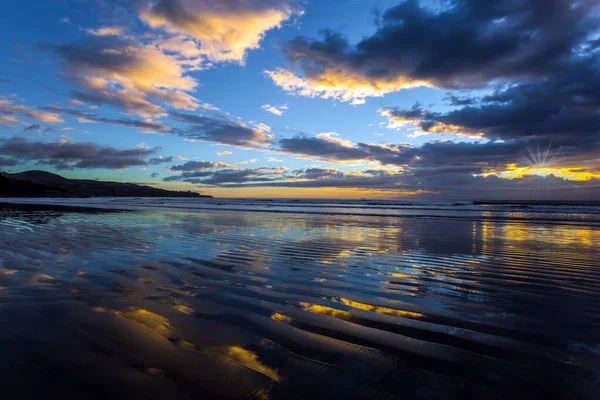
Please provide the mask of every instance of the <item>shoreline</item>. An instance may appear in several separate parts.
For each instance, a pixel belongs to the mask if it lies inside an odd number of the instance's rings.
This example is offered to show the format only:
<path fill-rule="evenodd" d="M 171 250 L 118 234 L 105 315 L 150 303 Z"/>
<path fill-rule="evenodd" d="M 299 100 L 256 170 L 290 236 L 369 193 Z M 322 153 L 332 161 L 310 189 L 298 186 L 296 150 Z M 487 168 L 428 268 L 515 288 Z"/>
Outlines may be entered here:
<path fill-rule="evenodd" d="M 502 214 L 516 214 L 513 210 L 496 211 L 498 215 L 490 215 L 490 210 L 467 210 L 440 208 L 419 208 L 411 209 L 400 208 L 396 209 L 376 208 L 371 209 L 381 212 L 351 212 L 331 211 L 337 207 L 322 206 L 322 212 L 317 207 L 305 206 L 311 211 L 299 209 L 303 207 L 288 207 L 298 209 L 288 209 L 287 205 L 283 205 L 278 209 L 272 205 L 260 208 L 250 208 L 235 204 L 227 206 L 221 200 L 218 204 L 201 202 L 189 204 L 185 201 L 178 204 L 168 203 L 173 198 L 164 198 L 165 201 L 145 203 L 139 202 L 146 200 L 157 200 L 157 198 L 89 198 L 85 199 L 45 198 L 0 198 L 0 207 L 25 209 L 26 210 L 88 212 L 160 211 L 167 212 L 196 212 L 200 213 L 217 212 L 256 213 L 265 213 L 277 215 L 289 214 L 294 215 L 344 217 L 395 218 L 434 220 L 467 220 L 477 222 L 523 223 L 534 224 L 582 226 L 595 227 L 600 227 L 600 218 L 595 219 L 585 219 L 543 218 L 544 214 L 554 215 L 559 213 L 547 213 L 535 211 L 529 211 L 532 217 L 512 216 Z M 338 209 L 350 208 L 342 206 Z M 593 217 L 598 214 L 588 214 Z"/>

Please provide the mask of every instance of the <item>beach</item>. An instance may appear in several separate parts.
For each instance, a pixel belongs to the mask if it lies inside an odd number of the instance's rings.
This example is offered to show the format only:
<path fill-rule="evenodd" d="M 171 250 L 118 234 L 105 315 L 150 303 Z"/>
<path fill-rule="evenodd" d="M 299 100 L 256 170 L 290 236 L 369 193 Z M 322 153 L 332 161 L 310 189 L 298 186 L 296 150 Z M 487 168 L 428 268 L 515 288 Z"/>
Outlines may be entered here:
<path fill-rule="evenodd" d="M 0 216 L 0 381 L 7 398 L 31 399 L 49 396 L 65 398 L 274 399 L 336 398 L 393 399 L 595 399 L 600 389 L 600 209 L 593 205 L 475 204 L 471 202 L 434 202 L 263 200 L 137 199 L 1 199 Z"/>

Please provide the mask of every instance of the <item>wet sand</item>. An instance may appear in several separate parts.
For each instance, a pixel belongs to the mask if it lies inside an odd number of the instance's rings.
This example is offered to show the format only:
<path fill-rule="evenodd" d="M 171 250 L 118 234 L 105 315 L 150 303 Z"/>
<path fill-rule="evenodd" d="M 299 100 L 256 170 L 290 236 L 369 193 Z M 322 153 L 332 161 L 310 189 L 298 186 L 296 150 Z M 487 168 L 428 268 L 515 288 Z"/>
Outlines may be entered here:
<path fill-rule="evenodd" d="M 220 211 L 187 212 L 158 210 L 114 212 L 29 207 L 0 208 L 0 382 L 3 399 L 71 398 L 85 399 L 303 399 L 307 398 L 424 399 L 595 399 L 600 390 L 600 229 L 594 225 L 453 219 L 388 218 L 371 216 L 279 214 Z"/>

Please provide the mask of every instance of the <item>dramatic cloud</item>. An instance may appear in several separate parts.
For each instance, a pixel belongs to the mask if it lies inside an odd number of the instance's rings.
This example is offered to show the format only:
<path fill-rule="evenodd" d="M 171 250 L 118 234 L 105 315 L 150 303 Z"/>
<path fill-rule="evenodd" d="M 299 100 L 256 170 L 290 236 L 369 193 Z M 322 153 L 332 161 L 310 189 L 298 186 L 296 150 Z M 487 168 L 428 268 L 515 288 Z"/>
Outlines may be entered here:
<path fill-rule="evenodd" d="M 297 170 L 292 174 L 277 176 L 275 180 L 261 179 L 257 182 L 252 177 L 236 183 L 225 179 L 210 178 L 201 180 L 197 183 L 210 181 L 212 185 L 230 188 L 259 187 L 324 188 L 350 188 L 360 190 L 376 190 L 398 195 L 425 195 L 430 198 L 453 199 L 461 200 L 468 199 L 539 199 L 541 195 L 546 198 L 580 200 L 593 199 L 600 195 L 600 179 L 592 179 L 584 181 L 574 181 L 552 175 L 544 176 L 526 175 L 519 179 L 508 179 L 495 176 L 476 176 L 460 173 L 436 174 L 423 176 L 410 173 L 398 173 L 381 170 L 373 170 L 348 172 L 332 169 L 309 168 L 305 170 Z"/>
<path fill-rule="evenodd" d="M 489 175 L 494 174 L 506 177 L 518 178 L 528 174 L 538 173 L 543 175 L 554 174 L 564 176 L 576 180 L 586 180 L 600 176 L 600 161 L 597 157 L 600 146 L 600 141 L 583 147 L 541 145 L 539 141 L 515 140 L 479 143 L 475 142 L 465 142 L 439 141 L 426 143 L 420 146 L 383 144 L 353 143 L 329 134 L 320 134 L 315 137 L 301 136 L 279 140 L 279 151 L 298 157 L 316 158 L 325 161 L 343 164 L 350 162 L 370 162 L 385 167 L 392 167 L 414 176 L 443 176 L 447 174 L 463 174 L 468 177 L 475 175 Z"/>
<path fill-rule="evenodd" d="M 409 125 L 415 129 L 411 137 L 420 136 L 430 134 L 452 134 L 457 136 L 461 136 L 475 138 L 481 138 L 484 133 L 469 130 L 457 125 L 447 124 L 443 122 L 428 118 L 428 113 L 417 103 L 409 110 L 401 110 L 397 108 L 390 108 L 384 107 L 377 110 L 385 117 L 389 120 L 387 127 L 391 129 L 397 129 Z"/>
<path fill-rule="evenodd" d="M 470 136 L 480 136 L 493 140 L 534 140 L 552 142 L 554 146 L 574 146 L 582 148 L 592 145 L 600 140 L 600 66 L 598 58 L 594 56 L 589 56 L 577 61 L 566 64 L 562 73 L 540 80 L 527 81 L 499 88 L 491 94 L 480 99 L 463 98 L 461 102 L 466 105 L 446 113 L 432 112 L 425 110 L 418 105 L 408 110 L 396 108 L 381 108 L 380 113 L 388 119 L 391 128 L 411 124 L 426 133 L 451 133 Z"/>
<path fill-rule="evenodd" d="M 51 143 L 45 142 L 32 142 L 20 137 L 15 137 L 8 139 L 0 139 L 0 155 L 18 163 L 29 161 L 34 161 L 38 164 L 51 166 L 57 169 L 90 169 L 95 168 L 118 169 L 134 166 L 146 165 L 146 157 L 155 153 L 158 149 L 128 149 L 122 150 L 111 147 L 106 147 L 91 143 L 73 143 L 65 141 Z"/>
<path fill-rule="evenodd" d="M 285 110 L 288 110 L 289 108 L 287 105 L 275 106 L 267 104 L 261 106 L 261 108 L 265 110 L 266 111 L 278 116 L 282 116 Z"/>
<path fill-rule="evenodd" d="M 323 40 L 313 40 L 300 36 L 284 44 L 281 49 L 291 63 L 299 68 L 303 78 L 283 69 L 265 72 L 279 86 L 292 93 L 312 97 L 316 96 L 360 103 L 367 97 L 379 96 L 405 88 L 423 85 L 450 88 L 484 85 L 490 82 L 545 76 L 561 70 L 563 61 L 575 56 L 574 51 L 579 46 L 590 52 L 591 46 L 584 47 L 598 24 L 598 2 L 593 0 L 580 0 L 575 6 L 571 1 L 557 0 L 511 0 L 505 1 L 451 0 L 443 10 L 435 10 L 422 4 L 417 0 L 407 0 L 383 13 L 376 32 L 353 45 L 338 33 L 323 31 Z M 564 30 L 556 27 L 571 27 Z"/>
<path fill-rule="evenodd" d="M 325 99 L 332 99 L 350 103 L 356 105 L 365 103 L 367 97 L 380 97 L 398 90 L 421 86 L 428 86 L 427 82 L 423 81 L 408 81 L 402 78 L 389 82 L 374 82 L 354 76 L 345 74 L 341 74 L 337 75 L 329 73 L 325 73 L 308 79 L 303 79 L 288 70 L 282 68 L 273 71 L 269 70 L 264 71 L 265 75 L 273 80 L 275 84 L 291 94 L 313 98 L 318 97 Z"/>
<path fill-rule="evenodd" d="M 197 83 L 193 78 L 184 75 L 186 70 L 179 60 L 174 56 L 166 54 L 151 45 L 145 45 L 135 41 L 116 36 L 101 36 L 103 37 L 86 38 L 79 43 L 68 45 L 55 45 L 45 44 L 41 47 L 55 52 L 62 62 L 66 79 L 78 89 L 73 92 L 73 98 L 78 101 L 95 104 L 107 104 L 122 108 L 126 113 L 139 115 L 145 117 L 155 117 L 167 115 L 162 105 L 167 105 L 178 109 L 191 110 L 198 108 L 199 104 L 188 92 L 196 87 Z"/>
<path fill-rule="evenodd" d="M 268 134 L 259 129 L 249 127 L 238 121 L 233 121 L 224 117 L 217 117 L 205 115 L 195 115 L 176 112 L 171 112 L 170 116 L 181 122 L 189 123 L 191 127 L 186 129 L 178 134 L 189 139 L 215 142 L 223 144 L 241 147 L 251 147 L 264 146 L 274 139 L 274 135 Z"/>
<path fill-rule="evenodd" d="M 209 60 L 219 62 L 230 61 L 243 63 L 247 50 L 259 48 L 260 42 L 268 30 L 280 27 L 282 23 L 295 13 L 294 0 L 222 0 L 217 2 L 209 0 L 166 0 L 150 1 L 144 0 L 138 2 L 139 16 L 150 27 L 163 29 L 171 34 L 184 36 L 198 42 L 194 56 L 200 54 Z M 192 44 L 188 41 L 188 46 Z"/>
<path fill-rule="evenodd" d="M 283 178 L 284 174 L 287 169 L 284 167 L 275 167 L 273 168 L 263 167 L 248 169 L 237 169 L 197 170 L 194 172 L 186 172 L 180 175 L 167 177 L 163 181 L 180 181 L 195 184 L 217 186 L 223 186 L 239 184 L 249 182 L 272 182 Z"/>
<path fill-rule="evenodd" d="M 355 143 L 341 138 L 333 133 L 322 133 L 312 137 L 301 135 L 287 139 L 281 139 L 279 142 L 279 149 L 283 152 L 302 157 L 315 158 L 319 158 L 324 161 L 335 162 L 364 161 L 371 161 L 384 164 L 405 165 L 411 158 L 415 156 L 414 150 L 407 145 L 386 145 L 359 143 Z"/>

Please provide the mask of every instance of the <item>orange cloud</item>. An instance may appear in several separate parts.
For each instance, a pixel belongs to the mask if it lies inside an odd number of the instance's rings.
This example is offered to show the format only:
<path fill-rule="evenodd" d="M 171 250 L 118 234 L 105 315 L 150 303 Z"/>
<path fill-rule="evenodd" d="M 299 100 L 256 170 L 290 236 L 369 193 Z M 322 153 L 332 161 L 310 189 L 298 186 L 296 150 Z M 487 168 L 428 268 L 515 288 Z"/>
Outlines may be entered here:
<path fill-rule="evenodd" d="M 185 110 L 194 110 L 202 106 L 213 106 L 200 104 L 195 98 L 188 93 L 196 88 L 198 82 L 186 73 L 190 70 L 178 55 L 165 53 L 153 44 L 148 44 L 130 37 L 86 38 L 86 40 L 77 44 L 61 46 L 45 45 L 47 49 L 54 51 L 61 58 L 67 79 L 80 90 L 74 91 L 74 99 L 77 103 L 108 104 L 122 108 L 125 113 L 139 115 L 147 118 L 167 115 L 163 105 Z M 111 31 L 108 27 L 102 28 L 104 33 Z"/>
<path fill-rule="evenodd" d="M 395 92 L 400 90 L 422 86 L 430 86 L 429 82 L 416 80 L 401 76 L 390 79 L 386 78 L 378 79 L 371 77 L 365 77 L 351 71 L 347 71 L 342 68 L 327 69 L 320 73 L 303 79 L 286 69 L 269 70 L 263 71 L 275 84 L 290 94 L 308 97 L 319 97 L 325 99 L 332 99 L 356 105 L 365 103 L 367 97 L 381 97 L 389 93 Z"/>
<path fill-rule="evenodd" d="M 243 63 L 247 50 L 259 48 L 260 42 L 268 30 L 280 27 L 283 22 L 291 17 L 295 11 L 289 0 L 280 0 L 266 1 L 262 5 L 260 1 L 251 2 L 239 0 L 228 0 L 216 2 L 207 0 L 190 1 L 182 0 L 160 0 L 152 3 L 146 2 L 139 10 L 139 16 L 141 20 L 152 28 L 161 29 L 172 34 L 186 36 L 200 43 L 194 51 L 189 47 L 191 52 L 206 57 L 209 61 Z"/>
<path fill-rule="evenodd" d="M 29 118 L 48 123 L 53 123 L 64 122 L 60 115 L 53 113 L 34 111 L 28 111 L 25 115 Z"/>
<path fill-rule="evenodd" d="M 484 176 L 495 175 L 502 178 L 509 179 L 521 179 L 527 176 L 535 175 L 542 176 L 554 175 L 554 176 L 574 181 L 589 181 L 595 179 L 600 179 L 600 171 L 581 167 L 540 166 L 520 166 L 514 162 L 501 169 L 487 171 L 480 175 Z"/>
<path fill-rule="evenodd" d="M 483 132 L 472 132 L 461 126 L 452 124 L 447 124 L 440 122 L 427 123 L 430 122 L 421 120 L 420 116 L 413 116 L 408 113 L 405 115 L 394 112 L 394 109 L 384 108 L 380 108 L 378 111 L 380 115 L 387 118 L 388 122 L 387 128 L 392 129 L 397 129 L 405 127 L 409 125 L 415 128 L 415 130 L 409 137 L 415 138 L 413 137 L 423 136 L 431 134 L 451 134 L 456 136 L 465 137 L 476 139 L 483 138 Z"/>
<path fill-rule="evenodd" d="M 12 117 L 4 116 L 0 116 L 0 123 L 17 123 L 20 122 L 16 119 Z"/>

